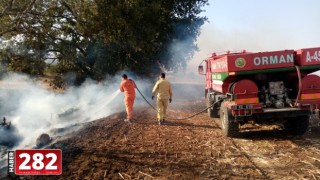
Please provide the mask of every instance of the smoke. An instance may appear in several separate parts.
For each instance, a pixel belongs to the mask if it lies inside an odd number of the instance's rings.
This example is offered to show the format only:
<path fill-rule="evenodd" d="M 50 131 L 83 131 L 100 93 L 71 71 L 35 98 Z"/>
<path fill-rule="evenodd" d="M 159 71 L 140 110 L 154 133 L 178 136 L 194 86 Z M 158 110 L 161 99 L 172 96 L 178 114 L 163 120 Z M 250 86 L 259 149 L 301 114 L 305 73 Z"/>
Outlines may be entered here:
<path fill-rule="evenodd" d="M 15 127 L 1 127 L 0 130 L 0 144 L 5 146 L 9 148 L 11 148 L 17 145 L 21 140 L 21 136 L 19 136 L 16 132 L 16 131 Z M 1 153 L 1 148 L 0 151 Z"/>
<path fill-rule="evenodd" d="M 172 85 L 173 95 L 173 103 L 178 102 L 186 102 L 191 101 L 198 100 L 204 97 L 205 85 L 205 78 L 197 73 L 198 64 L 196 65 L 192 64 L 190 67 L 190 61 L 194 56 L 194 55 L 197 50 L 197 44 L 194 43 L 197 39 L 198 33 L 203 22 L 201 19 L 189 24 L 176 24 L 174 30 L 176 38 L 167 46 L 168 48 L 167 52 L 174 62 L 170 63 L 167 68 L 169 70 L 163 69 L 166 73 L 166 79 L 170 81 Z M 171 69 L 178 69 L 178 71 L 169 71 Z"/>
<path fill-rule="evenodd" d="M 106 117 L 114 113 L 125 111 L 125 107 L 123 99 L 123 93 L 120 93 L 119 88 L 123 71 L 112 78 L 108 77 L 108 81 L 98 83 L 88 79 L 79 87 L 72 87 L 61 93 L 54 92 L 46 87 L 42 82 L 32 79 L 25 75 L 19 74 L 10 74 L 5 76 L 0 82 L 0 117 L 6 117 L 7 122 L 11 122 L 12 131 L 0 131 L 0 145 L 8 145 L 8 143 L 2 143 L 2 140 L 6 140 L 13 149 L 22 148 L 34 148 L 37 137 L 43 133 L 48 133 L 53 139 L 60 134 L 49 134 L 55 132 L 60 132 L 53 130 L 66 129 L 101 118 Z M 203 92 L 203 85 L 195 86 L 193 82 L 182 74 L 172 74 L 168 73 L 167 78 L 173 85 L 173 107 L 175 102 L 183 101 L 187 101 L 191 99 L 197 99 L 198 94 Z M 151 104 L 156 105 L 155 101 L 151 101 L 151 94 L 153 86 L 158 79 L 148 79 L 140 77 L 130 72 L 125 72 L 129 79 L 133 79 L 140 91 Z M 135 107 L 149 107 L 143 97 L 136 91 Z"/>
<path fill-rule="evenodd" d="M 121 75 L 119 74 L 113 78 L 107 81 L 100 83 L 87 79 L 81 87 L 72 87 L 62 93 L 58 93 L 51 91 L 44 87 L 43 83 L 30 79 L 28 76 L 19 74 L 10 74 L 2 79 L 0 83 L 1 92 L 0 95 L 0 115 L 7 119 L 15 129 L 15 136 L 21 138 L 16 148 L 33 147 L 38 136 L 43 133 L 48 133 L 55 129 L 66 128 L 79 124 L 102 118 L 117 112 L 125 110 L 122 92 L 120 95 L 119 87 L 121 80 Z M 129 77 L 134 79 L 141 92 L 151 94 L 151 85 L 149 80 L 143 79 L 129 74 Z M 142 98 L 138 94 L 134 106 L 145 105 Z M 8 138 L 8 133 L 0 132 L 0 141 Z M 12 139 L 13 142 L 19 139 Z"/>
<path fill-rule="evenodd" d="M 194 57 L 188 64 L 189 71 L 195 71 L 194 66 L 196 66 L 203 60 L 214 52 L 221 54 L 227 51 L 237 51 L 246 50 L 250 52 L 270 51 L 279 50 L 319 47 L 320 36 L 317 36 L 320 25 L 320 21 L 316 20 L 320 13 L 316 10 L 318 1 L 312 0 L 308 3 L 301 1 L 290 1 L 290 4 L 286 1 L 252 1 L 254 0 L 244 1 L 229 0 L 227 1 L 209 1 L 210 5 L 205 7 L 205 11 L 202 15 L 208 17 L 209 22 L 206 22 L 201 28 L 201 33 L 197 40 L 199 51 L 195 53 Z M 298 13 L 294 13 L 294 9 L 300 9 Z M 271 13 L 270 9 L 273 9 Z"/>
<path fill-rule="evenodd" d="M 184 69 L 187 67 L 188 61 L 190 61 L 194 53 L 195 49 L 193 42 L 195 38 L 193 34 L 189 36 L 179 40 L 175 39 L 172 43 L 168 45 L 169 48 L 167 53 L 171 54 L 169 56 L 174 58 L 172 59 L 178 62 L 169 63 L 167 69 L 177 69 L 180 71 L 171 71 L 166 69 L 162 69 L 166 74 L 166 79 L 172 84 L 173 98 L 173 103 L 178 102 L 185 102 L 190 101 L 197 100 L 203 97 L 205 86 L 205 81 L 204 77 L 198 74 L 196 70 L 197 70 L 197 66 L 193 66 L 191 70 L 191 68 Z M 154 82 L 155 82 L 159 79 L 155 79 Z M 177 25 L 178 29 L 181 28 Z"/>

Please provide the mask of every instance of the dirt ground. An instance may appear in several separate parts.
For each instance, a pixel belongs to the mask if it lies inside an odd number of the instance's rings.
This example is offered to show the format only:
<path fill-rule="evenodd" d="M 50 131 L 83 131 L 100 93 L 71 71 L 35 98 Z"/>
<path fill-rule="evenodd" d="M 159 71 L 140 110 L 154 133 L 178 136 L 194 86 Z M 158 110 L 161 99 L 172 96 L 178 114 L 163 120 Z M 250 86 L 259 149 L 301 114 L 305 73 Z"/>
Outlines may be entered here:
<path fill-rule="evenodd" d="M 277 127 L 261 127 L 257 125 L 244 129 L 241 138 L 227 138 L 222 136 L 221 131 L 213 119 L 210 119 L 205 112 L 188 120 L 167 120 L 164 125 L 159 126 L 155 119 L 155 112 L 152 108 L 142 107 L 135 107 L 136 120 L 130 123 L 124 122 L 125 113 L 114 114 L 108 117 L 87 123 L 83 128 L 74 132 L 69 138 L 56 137 L 55 142 L 48 147 L 62 149 L 63 155 L 63 173 L 59 176 L 48 176 L 44 179 L 180 179 L 281 179 L 320 179 L 320 127 L 311 127 L 309 132 L 299 137 L 293 137 Z M 171 117 L 180 118 L 185 117 L 203 109 L 205 104 L 204 99 L 192 102 L 182 102 L 174 105 L 170 104 L 171 109 L 169 113 Z M 42 175 L 32 177 L 20 177 L 24 179 L 43 179 Z"/>

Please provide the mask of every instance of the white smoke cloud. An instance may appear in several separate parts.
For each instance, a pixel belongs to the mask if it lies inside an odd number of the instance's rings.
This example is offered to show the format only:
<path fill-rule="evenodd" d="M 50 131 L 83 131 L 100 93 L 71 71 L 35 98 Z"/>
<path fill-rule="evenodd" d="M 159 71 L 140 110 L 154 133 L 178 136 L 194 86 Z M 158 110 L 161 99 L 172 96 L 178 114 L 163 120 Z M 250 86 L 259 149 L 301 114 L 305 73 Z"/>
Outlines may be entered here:
<path fill-rule="evenodd" d="M 82 86 L 78 87 L 72 87 L 61 93 L 57 93 L 44 88 L 42 84 L 29 78 L 28 76 L 19 74 L 10 74 L 1 80 L 0 86 L 1 90 L 0 97 L 0 113 L 15 127 L 17 134 L 22 137 L 22 141 L 14 148 L 33 147 L 37 137 L 42 133 L 50 133 L 51 130 L 58 128 L 65 128 L 73 125 L 98 119 L 120 111 L 125 111 L 122 92 L 120 95 L 119 86 L 122 79 L 120 74 L 111 80 L 102 83 L 98 83 L 91 80 L 86 80 Z M 136 76 L 135 81 L 141 92 L 151 94 L 151 85 L 149 80 L 142 79 Z M 144 101 L 136 90 L 137 96 L 134 106 L 145 105 Z M 2 135 L 0 138 L 5 138 Z"/>
<path fill-rule="evenodd" d="M 320 14 L 316 9 L 319 2 L 315 0 L 311 0 L 306 3 L 303 1 L 290 1 L 290 4 L 286 1 L 252 1 L 254 0 L 242 1 L 231 0 L 223 1 L 217 1 L 209 0 L 210 5 L 205 7 L 205 12 L 200 15 L 208 17 L 209 22 L 206 22 L 201 28 L 201 33 L 197 41 L 199 50 L 188 64 L 189 71 L 196 72 L 196 68 L 201 61 L 215 52 L 221 54 L 227 51 L 237 51 L 246 50 L 252 52 L 258 52 L 291 49 L 295 49 L 319 47 L 320 38 L 317 34 L 320 26 L 320 21 L 317 20 Z M 294 9 L 300 9 L 299 12 L 294 12 Z"/>

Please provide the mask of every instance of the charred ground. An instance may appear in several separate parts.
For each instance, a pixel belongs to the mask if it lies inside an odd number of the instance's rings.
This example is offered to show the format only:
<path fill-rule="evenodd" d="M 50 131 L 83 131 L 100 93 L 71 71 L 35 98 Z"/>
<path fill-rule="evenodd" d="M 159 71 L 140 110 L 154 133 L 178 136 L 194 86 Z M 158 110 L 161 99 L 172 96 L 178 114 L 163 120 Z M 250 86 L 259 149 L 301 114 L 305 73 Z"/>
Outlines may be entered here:
<path fill-rule="evenodd" d="M 80 130 L 72 133 L 71 137 L 64 139 L 57 137 L 54 143 L 47 148 L 58 148 L 63 150 L 63 172 L 61 176 L 50 176 L 45 179 L 320 179 L 320 133 L 318 127 L 312 127 L 308 133 L 300 137 L 292 137 L 277 127 L 273 126 L 267 127 L 254 126 L 243 129 L 242 137 L 234 139 L 223 137 L 217 124 L 204 113 L 189 120 L 167 120 L 165 124 L 160 127 L 156 122 L 154 109 L 145 107 L 140 107 L 135 109 L 137 115 L 135 121 L 131 123 L 124 123 L 125 113 L 120 113 L 88 123 Z M 204 99 L 192 102 L 183 102 L 171 105 L 170 117 L 185 117 L 204 108 Z M 22 179 L 41 179 L 41 176 L 35 176 Z"/>

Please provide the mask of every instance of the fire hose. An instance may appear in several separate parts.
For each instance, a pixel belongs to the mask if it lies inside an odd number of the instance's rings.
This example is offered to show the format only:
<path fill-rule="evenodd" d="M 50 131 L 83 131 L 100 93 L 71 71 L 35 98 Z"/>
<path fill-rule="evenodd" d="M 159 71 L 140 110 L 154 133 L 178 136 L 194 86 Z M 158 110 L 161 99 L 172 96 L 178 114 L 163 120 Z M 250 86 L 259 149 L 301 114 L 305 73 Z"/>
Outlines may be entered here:
<path fill-rule="evenodd" d="M 218 103 L 224 99 L 220 99 L 220 100 L 214 103 L 213 103 L 209 106 L 204 109 L 189 116 L 182 118 L 173 118 L 169 116 L 170 117 L 166 119 L 170 120 L 184 120 L 189 119 L 198 115 L 202 113 L 210 108 L 214 106 Z M 136 89 L 137 89 L 139 93 L 150 107 L 154 110 L 157 111 L 157 110 L 145 97 L 140 91 L 138 87 L 136 85 Z"/>

